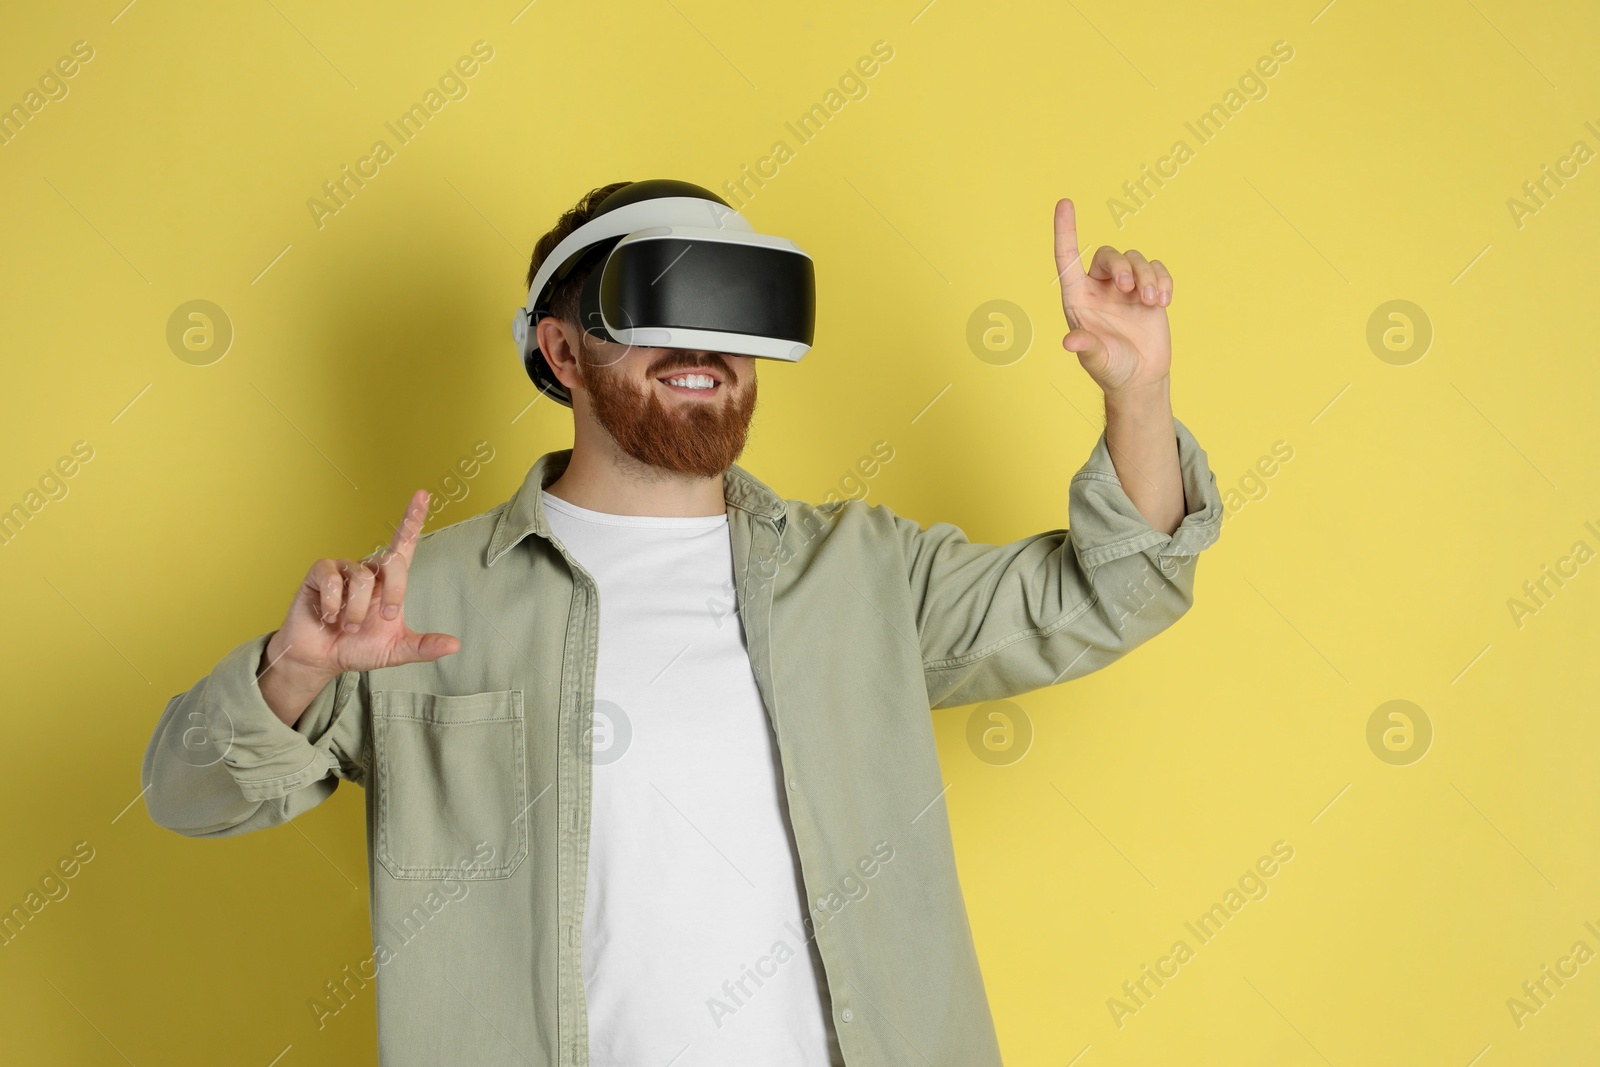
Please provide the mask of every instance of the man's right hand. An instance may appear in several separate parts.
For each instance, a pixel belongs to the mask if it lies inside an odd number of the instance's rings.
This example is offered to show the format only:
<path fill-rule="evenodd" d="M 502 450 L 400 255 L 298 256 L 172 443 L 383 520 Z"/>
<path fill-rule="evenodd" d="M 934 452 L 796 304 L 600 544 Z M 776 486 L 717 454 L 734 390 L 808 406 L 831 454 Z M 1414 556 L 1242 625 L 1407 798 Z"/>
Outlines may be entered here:
<path fill-rule="evenodd" d="M 258 669 L 258 684 L 264 699 L 281 720 L 292 727 L 312 701 L 338 674 L 433 660 L 460 650 L 459 639 L 444 633 L 416 633 L 405 624 L 404 599 L 408 570 L 427 511 L 429 493 L 420 489 L 412 498 L 389 546 L 361 561 L 321 559 L 312 565 L 296 594 L 282 627 L 270 638 Z"/>

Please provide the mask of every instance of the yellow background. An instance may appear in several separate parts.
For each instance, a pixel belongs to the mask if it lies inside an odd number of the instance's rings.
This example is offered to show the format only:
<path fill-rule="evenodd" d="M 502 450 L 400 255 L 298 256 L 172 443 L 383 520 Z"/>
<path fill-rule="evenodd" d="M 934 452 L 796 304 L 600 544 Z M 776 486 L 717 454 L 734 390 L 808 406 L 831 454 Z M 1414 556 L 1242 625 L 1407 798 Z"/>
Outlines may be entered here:
<path fill-rule="evenodd" d="M 869 499 L 996 543 L 1066 524 L 1067 485 L 1100 429 L 1097 390 L 1065 351 L 1049 221 L 1058 196 L 1077 200 L 1085 252 L 1105 242 L 1161 258 L 1175 275 L 1173 403 L 1229 489 L 1281 440 L 1295 450 L 1200 560 L 1195 609 L 1171 632 L 1099 674 L 1015 701 L 1035 733 L 1024 758 L 996 767 L 968 747 L 969 708 L 936 713 L 963 888 L 1007 1064 L 1562 1064 L 1592 1061 L 1600 1022 L 1600 961 L 1591 961 L 1519 1029 L 1505 1003 L 1600 924 L 1596 694 L 1600 563 L 1590 562 L 1519 629 L 1506 602 L 1599 527 L 1595 267 L 1600 228 L 1600 163 L 1591 162 L 1519 228 L 1506 201 L 1600 125 L 1593 5 L 1469 0 L 1201 4 L 818 2 L 782 8 L 700 0 L 333 6 L 286 0 L 236 5 L 110 1 L 9 9 L 0 38 L 0 104 L 18 100 L 79 39 L 96 55 L 0 154 L 5 322 L 0 507 L 17 502 L 81 439 L 95 455 L 0 553 L 7 740 L 0 758 L 0 904 L 9 909 L 82 840 L 95 856 L 0 956 L 0 1026 L 10 1063 L 375 1064 L 373 999 L 358 998 L 319 1033 L 305 1002 L 344 966 L 370 956 L 361 792 L 351 787 L 288 827 L 226 840 L 190 841 L 153 826 L 138 802 L 140 758 L 161 708 L 240 641 L 278 626 L 298 578 L 317 556 L 362 554 L 386 538 L 412 489 L 432 487 L 481 439 L 497 454 L 435 524 L 483 512 L 509 496 L 539 453 L 570 444 L 570 413 L 532 395 L 508 331 L 533 242 L 582 191 L 620 178 L 681 177 L 717 190 L 786 139 L 794 153 L 745 209 L 757 228 L 792 237 L 817 259 L 817 347 L 800 365 L 762 364 L 762 402 L 744 464 L 787 496 L 821 500 L 882 440 L 896 453 L 866 484 Z M 495 57 L 320 230 L 305 203 L 481 39 Z M 1136 1014 L 1117 1025 L 1106 1005 L 1279 840 L 1295 857 Z M 222 306 L 236 333 L 226 357 L 205 367 L 178 360 L 164 337 L 173 309 L 196 298 Z M 1423 359 L 1397 367 L 1367 347 L 1368 316 L 1395 298 L 1424 308 L 1435 334 Z M 1391 766 L 1367 747 L 1367 719 L 1394 698 L 1422 707 L 1435 734 L 1421 761 Z M 967 347 L 968 317 L 995 298 L 1025 308 L 1035 336 L 1023 358 L 996 366 Z M 1208 145 L 1184 130 L 1280 39 L 1295 53 Z M 808 145 L 785 129 L 881 39 L 895 54 Z M 1105 202 L 1182 137 L 1195 156 L 1119 230 Z"/>

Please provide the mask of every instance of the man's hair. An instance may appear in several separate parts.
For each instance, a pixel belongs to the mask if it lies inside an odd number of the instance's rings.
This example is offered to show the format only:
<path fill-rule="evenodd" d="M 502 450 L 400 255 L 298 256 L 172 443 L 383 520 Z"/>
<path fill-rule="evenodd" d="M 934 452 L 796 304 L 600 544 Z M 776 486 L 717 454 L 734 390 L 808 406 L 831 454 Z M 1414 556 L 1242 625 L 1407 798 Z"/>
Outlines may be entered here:
<path fill-rule="evenodd" d="M 537 241 L 523 288 L 531 288 L 535 277 L 545 261 L 562 241 L 594 217 L 596 208 L 611 194 L 633 183 L 632 181 L 621 181 L 593 189 L 579 199 L 577 203 L 563 214 L 552 228 Z M 591 266 L 584 265 L 577 268 L 555 287 L 551 295 L 550 306 L 553 316 L 580 329 L 578 298 Z"/>

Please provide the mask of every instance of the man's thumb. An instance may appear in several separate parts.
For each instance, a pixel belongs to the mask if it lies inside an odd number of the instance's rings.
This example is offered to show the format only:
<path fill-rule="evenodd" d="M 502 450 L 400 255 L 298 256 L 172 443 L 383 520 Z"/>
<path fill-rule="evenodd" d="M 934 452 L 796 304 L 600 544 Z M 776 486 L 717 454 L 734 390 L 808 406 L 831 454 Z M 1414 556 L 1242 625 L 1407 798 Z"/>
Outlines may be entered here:
<path fill-rule="evenodd" d="M 430 662 L 460 650 L 460 641 L 453 636 L 442 633 L 418 633 L 409 630 L 398 642 L 398 650 L 404 662 Z"/>
<path fill-rule="evenodd" d="M 1094 355 L 1100 347 L 1100 340 L 1091 332 L 1082 328 L 1070 330 L 1063 340 L 1063 347 L 1068 350 L 1081 355 Z"/>

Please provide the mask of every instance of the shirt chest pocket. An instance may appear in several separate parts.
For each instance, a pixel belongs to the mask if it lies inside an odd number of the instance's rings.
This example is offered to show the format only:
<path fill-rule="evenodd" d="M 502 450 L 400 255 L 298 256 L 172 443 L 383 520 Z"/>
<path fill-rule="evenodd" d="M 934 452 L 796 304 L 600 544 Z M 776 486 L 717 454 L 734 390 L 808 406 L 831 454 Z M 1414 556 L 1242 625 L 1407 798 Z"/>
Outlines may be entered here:
<path fill-rule="evenodd" d="M 376 856 L 391 876 L 401 879 L 471 878 L 493 879 L 510 877 L 526 856 L 529 846 L 523 693 L 520 689 L 459 695 L 374 690 L 372 708 L 374 758 L 377 779 Z M 483 844 L 494 849 L 485 862 Z"/>

